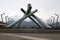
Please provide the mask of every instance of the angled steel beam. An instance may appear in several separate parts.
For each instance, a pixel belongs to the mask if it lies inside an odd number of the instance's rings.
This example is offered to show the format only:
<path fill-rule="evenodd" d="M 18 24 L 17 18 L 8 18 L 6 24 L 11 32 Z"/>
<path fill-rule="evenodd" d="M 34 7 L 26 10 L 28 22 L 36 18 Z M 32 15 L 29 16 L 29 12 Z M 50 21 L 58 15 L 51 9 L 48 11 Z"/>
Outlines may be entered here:
<path fill-rule="evenodd" d="M 50 26 L 43 22 L 43 21 L 33 14 L 31 15 L 37 20 L 41 27 L 45 27 L 52 28 Z"/>
<path fill-rule="evenodd" d="M 9 21 L 11 17 L 9 17 L 8 20 Z"/>
<path fill-rule="evenodd" d="M 32 7 L 31 8 L 30 4 L 28 4 L 28 8 L 26 13 L 23 9 L 22 11 L 27 14 L 24 15 L 28 15 L 31 11 Z M 20 22 L 17 27 L 19 27 L 19 25 L 23 22 Z"/>
<path fill-rule="evenodd" d="M 28 17 L 32 15 L 33 14 L 35 13 L 33 12 L 27 15 L 24 15 L 22 18 L 15 22 L 7 26 L 8 27 L 12 27 L 18 23 L 23 21 L 24 20 Z"/>
<path fill-rule="evenodd" d="M 40 26 L 30 15 L 29 17 L 30 19 L 37 24 L 38 27 L 40 27 Z M 21 10 L 25 15 L 26 13 L 26 12 L 22 7 Z M 21 23 L 18 23 L 20 24 L 16 27 L 19 27 Z M 37 13 L 37 10 L 36 11 Z"/>
<path fill-rule="evenodd" d="M 38 22 L 41 27 L 45 27 L 52 28 L 50 26 L 43 22 L 43 21 L 33 14 L 31 16 L 35 18 Z M 31 4 L 30 6 L 32 7 Z"/>

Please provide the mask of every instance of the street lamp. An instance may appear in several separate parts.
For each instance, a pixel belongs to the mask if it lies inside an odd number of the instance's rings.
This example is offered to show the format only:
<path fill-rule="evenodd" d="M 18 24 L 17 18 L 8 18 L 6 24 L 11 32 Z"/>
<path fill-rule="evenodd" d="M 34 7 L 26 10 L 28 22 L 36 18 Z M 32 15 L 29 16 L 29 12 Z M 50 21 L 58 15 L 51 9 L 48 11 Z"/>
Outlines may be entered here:
<path fill-rule="evenodd" d="M 55 17 L 51 16 L 53 19 L 53 25 L 54 23 Z"/>
<path fill-rule="evenodd" d="M 6 23 L 7 25 L 7 18 L 8 16 L 5 17 Z"/>
<path fill-rule="evenodd" d="M 6 13 L 1 14 L 2 23 L 3 21 L 3 15 Z"/>
<path fill-rule="evenodd" d="M 50 18 L 49 18 L 51 23 L 52 23 L 52 19 Z"/>
<path fill-rule="evenodd" d="M 53 23 L 52 28 L 56 28 L 56 26 L 54 22 L 55 21 L 55 17 L 51 16 L 53 19 Z"/>
<path fill-rule="evenodd" d="M 58 23 L 59 15 L 58 14 L 54 14 L 57 16 L 56 25 Z"/>

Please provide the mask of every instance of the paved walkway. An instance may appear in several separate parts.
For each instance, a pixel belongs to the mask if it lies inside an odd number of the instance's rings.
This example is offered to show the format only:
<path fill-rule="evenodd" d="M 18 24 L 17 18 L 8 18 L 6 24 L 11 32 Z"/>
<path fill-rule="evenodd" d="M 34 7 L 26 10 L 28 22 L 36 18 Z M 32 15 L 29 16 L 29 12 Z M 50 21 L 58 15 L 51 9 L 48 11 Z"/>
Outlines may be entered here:
<path fill-rule="evenodd" d="M 36 33 L 0 33 L 0 40 L 60 40 L 60 34 L 42 34 L 38 33 L 40 34 Z"/>

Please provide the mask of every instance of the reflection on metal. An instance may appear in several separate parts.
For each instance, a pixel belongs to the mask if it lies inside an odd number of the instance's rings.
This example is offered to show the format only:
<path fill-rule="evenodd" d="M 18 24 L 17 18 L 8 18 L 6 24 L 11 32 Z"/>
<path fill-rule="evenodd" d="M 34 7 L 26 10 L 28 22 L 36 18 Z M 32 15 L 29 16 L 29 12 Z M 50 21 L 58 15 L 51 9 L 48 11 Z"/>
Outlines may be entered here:
<path fill-rule="evenodd" d="M 51 28 L 49 25 L 46 24 L 43 21 L 34 15 L 34 13 L 36 13 L 38 10 L 36 9 L 35 11 L 31 12 L 32 7 L 31 4 L 28 4 L 28 8 L 26 12 L 22 7 L 21 10 L 25 15 L 20 19 L 18 21 L 10 25 L 7 25 L 11 27 L 12 27 L 18 23 L 19 23 L 17 27 L 22 23 L 23 20 L 25 20 L 28 16 L 30 19 L 33 20 L 37 25 L 42 28 L 42 27 L 48 27 L 48 28 Z M 31 16 L 33 16 L 31 17 Z M 35 18 L 33 19 L 33 18 Z M 34 19 L 36 19 L 34 20 Z M 32 18 L 33 17 L 33 18 Z M 36 20 L 36 21 L 35 21 Z"/>

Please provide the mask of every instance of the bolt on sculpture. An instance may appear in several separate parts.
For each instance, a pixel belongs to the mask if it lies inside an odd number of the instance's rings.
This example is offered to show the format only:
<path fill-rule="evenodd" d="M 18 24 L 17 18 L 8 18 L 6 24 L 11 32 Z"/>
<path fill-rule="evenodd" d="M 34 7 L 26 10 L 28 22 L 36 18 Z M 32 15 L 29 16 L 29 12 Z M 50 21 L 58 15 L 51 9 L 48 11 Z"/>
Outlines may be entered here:
<path fill-rule="evenodd" d="M 17 27 L 19 27 L 19 25 L 22 23 L 23 20 L 25 20 L 28 17 L 33 21 L 40 27 L 42 28 L 42 27 L 48 27 L 48 28 L 52 28 L 50 26 L 46 24 L 42 20 L 35 16 L 34 13 L 36 13 L 38 10 L 37 9 L 34 11 L 31 12 L 32 7 L 31 4 L 28 4 L 28 8 L 26 12 L 22 7 L 21 10 L 25 14 L 22 18 L 18 20 L 18 21 L 7 26 L 13 27 L 14 25 L 16 25 L 17 23 L 19 23 Z M 33 18 L 35 18 L 35 20 Z M 33 16 L 31 17 L 31 16 Z M 32 17 L 34 17 L 32 18 Z M 35 21 L 36 20 L 36 21 Z"/>

